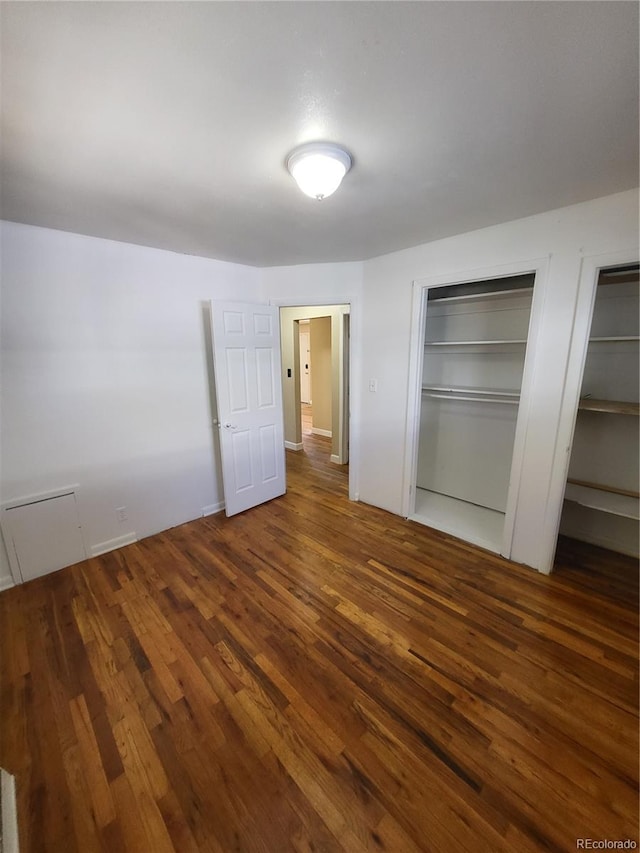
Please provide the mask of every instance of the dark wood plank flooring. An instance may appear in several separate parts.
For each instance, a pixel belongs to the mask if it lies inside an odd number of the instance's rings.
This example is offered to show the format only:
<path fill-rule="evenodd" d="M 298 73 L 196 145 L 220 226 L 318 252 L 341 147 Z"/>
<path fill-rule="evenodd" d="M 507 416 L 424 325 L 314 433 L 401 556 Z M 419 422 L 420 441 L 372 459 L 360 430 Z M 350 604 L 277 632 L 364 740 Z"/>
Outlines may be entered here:
<path fill-rule="evenodd" d="M 457 851 L 574 851 L 577 838 L 638 840 L 638 569 L 636 561 L 566 540 L 560 544 L 557 571 L 549 579 L 431 530 L 347 499 L 346 472 L 328 462 L 327 440 L 305 436 L 305 453 L 288 453 L 288 495 L 230 520 L 221 515 L 198 520 L 0 594 L 2 734 L 0 764 L 16 775 L 22 851 L 133 853 L 371 851 L 453 853 Z"/>

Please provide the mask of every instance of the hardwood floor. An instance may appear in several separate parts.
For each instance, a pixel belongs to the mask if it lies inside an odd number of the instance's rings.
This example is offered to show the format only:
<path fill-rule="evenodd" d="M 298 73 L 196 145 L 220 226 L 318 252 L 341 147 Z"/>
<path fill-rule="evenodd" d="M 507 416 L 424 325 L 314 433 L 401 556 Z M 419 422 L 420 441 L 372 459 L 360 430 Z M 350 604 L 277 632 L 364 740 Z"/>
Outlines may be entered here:
<path fill-rule="evenodd" d="M 202 851 L 257 853 L 384 850 L 393 853 L 475 851 L 573 851 L 577 838 L 637 840 L 638 569 L 635 561 L 568 541 L 560 543 L 557 573 L 547 578 L 441 534 L 347 499 L 346 472 L 328 462 L 327 439 L 305 437 L 305 453 L 288 453 L 288 495 L 232 519 L 219 515 L 196 521 L 0 594 L 2 736 L 0 763 L 17 776 L 22 851 L 160 853 Z"/>
<path fill-rule="evenodd" d="M 306 437 L 312 434 L 313 421 L 312 412 L 312 405 L 303 403 L 301 406 L 301 424 L 303 436 Z"/>

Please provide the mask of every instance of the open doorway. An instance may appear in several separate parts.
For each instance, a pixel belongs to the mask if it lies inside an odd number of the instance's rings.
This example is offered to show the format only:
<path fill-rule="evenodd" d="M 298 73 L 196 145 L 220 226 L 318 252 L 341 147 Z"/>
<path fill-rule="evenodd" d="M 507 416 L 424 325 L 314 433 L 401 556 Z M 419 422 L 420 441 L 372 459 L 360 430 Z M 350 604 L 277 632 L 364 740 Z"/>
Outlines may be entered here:
<path fill-rule="evenodd" d="M 303 451 L 305 435 L 323 439 L 330 463 L 346 466 L 349 458 L 349 329 L 350 305 L 306 305 L 280 308 L 285 446 L 289 450 Z"/>
<path fill-rule="evenodd" d="M 300 410 L 303 444 L 306 436 L 312 435 L 324 438 L 328 454 L 332 456 L 333 434 L 333 409 L 338 403 L 334 398 L 334 387 L 339 379 L 333 368 L 333 347 L 335 343 L 331 315 L 297 320 L 300 354 L 300 370 L 299 374 L 300 392 Z"/>

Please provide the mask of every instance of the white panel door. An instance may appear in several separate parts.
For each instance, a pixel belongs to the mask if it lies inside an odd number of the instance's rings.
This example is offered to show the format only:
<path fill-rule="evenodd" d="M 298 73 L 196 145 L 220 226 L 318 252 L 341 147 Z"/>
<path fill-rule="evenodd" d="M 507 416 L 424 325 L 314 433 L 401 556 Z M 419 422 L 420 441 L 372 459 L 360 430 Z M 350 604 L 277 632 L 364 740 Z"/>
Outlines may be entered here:
<path fill-rule="evenodd" d="M 283 494 L 286 490 L 280 346 L 278 309 L 270 306 L 244 303 L 213 303 L 211 312 L 215 377 L 226 515 L 230 516 Z"/>

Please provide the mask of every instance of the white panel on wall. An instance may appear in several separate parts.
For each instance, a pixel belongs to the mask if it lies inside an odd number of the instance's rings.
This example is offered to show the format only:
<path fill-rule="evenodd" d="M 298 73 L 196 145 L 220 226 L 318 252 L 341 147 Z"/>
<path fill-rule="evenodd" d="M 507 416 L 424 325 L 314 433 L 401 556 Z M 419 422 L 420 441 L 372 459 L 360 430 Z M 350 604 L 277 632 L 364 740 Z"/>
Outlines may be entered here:
<path fill-rule="evenodd" d="M 87 559 L 82 539 L 75 498 L 75 493 L 71 493 L 46 498 L 7 508 L 3 511 L 2 526 L 10 558 L 16 562 L 23 582 Z"/>

